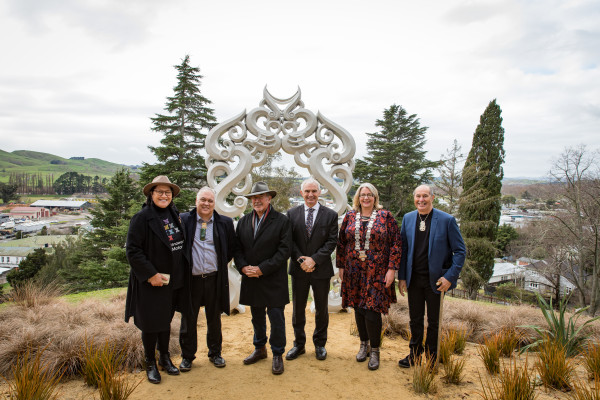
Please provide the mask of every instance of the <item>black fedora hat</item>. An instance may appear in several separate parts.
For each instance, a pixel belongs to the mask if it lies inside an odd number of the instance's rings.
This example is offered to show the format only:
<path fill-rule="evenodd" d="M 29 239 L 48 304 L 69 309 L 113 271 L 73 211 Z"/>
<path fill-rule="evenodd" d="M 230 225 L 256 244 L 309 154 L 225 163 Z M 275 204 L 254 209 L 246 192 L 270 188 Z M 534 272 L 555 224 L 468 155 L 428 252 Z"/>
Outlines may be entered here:
<path fill-rule="evenodd" d="M 277 192 L 273 190 L 269 190 L 268 186 L 265 182 L 261 181 L 257 181 L 253 186 L 251 190 L 251 193 L 244 195 L 246 198 L 250 198 L 257 195 L 264 194 L 269 194 L 273 199 L 277 194 Z"/>

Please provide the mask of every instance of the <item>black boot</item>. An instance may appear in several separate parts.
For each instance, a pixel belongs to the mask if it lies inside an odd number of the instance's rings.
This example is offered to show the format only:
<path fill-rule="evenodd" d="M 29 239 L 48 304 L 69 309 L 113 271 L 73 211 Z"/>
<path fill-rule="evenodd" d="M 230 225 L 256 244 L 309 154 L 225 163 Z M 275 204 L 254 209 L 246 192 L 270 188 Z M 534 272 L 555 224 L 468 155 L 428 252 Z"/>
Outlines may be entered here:
<path fill-rule="evenodd" d="M 379 367 L 380 355 L 379 348 L 377 348 L 373 347 L 372 349 L 371 347 L 370 358 L 368 364 L 368 369 L 371 370 L 377 370 Z"/>
<path fill-rule="evenodd" d="M 169 353 L 160 354 L 158 365 L 159 364 L 162 368 L 165 371 L 170 375 L 179 375 L 180 373 L 179 368 L 175 367 L 170 358 L 170 354 Z"/>
<path fill-rule="evenodd" d="M 151 360 L 150 359 L 146 359 L 146 367 L 147 377 L 148 381 L 152 383 L 157 384 L 161 382 L 161 376 L 158 370 L 155 359 Z"/>

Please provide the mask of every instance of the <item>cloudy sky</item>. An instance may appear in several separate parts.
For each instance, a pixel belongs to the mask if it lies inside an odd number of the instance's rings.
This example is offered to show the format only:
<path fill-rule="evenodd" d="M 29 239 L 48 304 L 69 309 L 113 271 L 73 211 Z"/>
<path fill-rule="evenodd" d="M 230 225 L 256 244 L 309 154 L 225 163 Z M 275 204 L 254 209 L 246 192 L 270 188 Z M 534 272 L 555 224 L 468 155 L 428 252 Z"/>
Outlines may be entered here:
<path fill-rule="evenodd" d="M 167 96 L 171 96 L 177 72 L 173 68 L 187 53 L 202 72 L 202 93 L 212 101 L 219 122 L 259 104 L 265 84 L 274 96 L 288 98 L 300 87 L 305 106 L 345 127 L 356 139 L 359 159 L 365 155 L 366 132 L 375 132 L 374 123 L 391 104 L 400 104 L 429 128 L 426 147 L 429 159 L 438 159 L 456 138 L 467 153 L 474 131 L 489 101 L 496 98 L 504 117 L 506 161 L 504 168 L 506 177 L 544 177 L 552 161 L 566 147 L 583 143 L 592 149 L 600 147 L 600 4 L 593 0 L 433 0 L 429 1 L 363 0 L 285 2 L 281 0 L 206 1 L 200 0 L 6 0 L 0 2 L 0 35 L 2 46 L 0 74 L 0 149 L 7 151 L 24 149 L 48 152 L 65 157 L 77 156 L 96 157 L 128 165 L 156 161 L 146 146 L 157 144 L 161 136 L 150 131 L 150 117 L 162 112 Z"/>

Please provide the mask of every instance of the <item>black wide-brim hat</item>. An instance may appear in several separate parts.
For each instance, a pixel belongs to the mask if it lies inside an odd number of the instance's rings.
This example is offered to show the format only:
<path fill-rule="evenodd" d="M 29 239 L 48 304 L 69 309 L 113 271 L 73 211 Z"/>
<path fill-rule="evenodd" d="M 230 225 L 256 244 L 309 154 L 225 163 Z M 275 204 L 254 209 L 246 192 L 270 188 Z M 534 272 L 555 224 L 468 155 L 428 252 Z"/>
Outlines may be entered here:
<path fill-rule="evenodd" d="M 179 194 L 180 190 L 179 186 L 170 182 L 169 178 L 166 176 L 156 176 L 151 183 L 145 185 L 143 189 L 144 196 L 148 196 L 154 187 L 160 185 L 165 185 L 170 187 L 173 192 L 173 198 Z"/>
<path fill-rule="evenodd" d="M 244 195 L 245 197 L 249 199 L 253 196 L 264 194 L 269 194 L 273 199 L 277 194 L 277 192 L 273 190 L 269 190 L 268 186 L 265 182 L 261 181 L 259 181 L 254 184 L 251 190 L 251 193 Z"/>

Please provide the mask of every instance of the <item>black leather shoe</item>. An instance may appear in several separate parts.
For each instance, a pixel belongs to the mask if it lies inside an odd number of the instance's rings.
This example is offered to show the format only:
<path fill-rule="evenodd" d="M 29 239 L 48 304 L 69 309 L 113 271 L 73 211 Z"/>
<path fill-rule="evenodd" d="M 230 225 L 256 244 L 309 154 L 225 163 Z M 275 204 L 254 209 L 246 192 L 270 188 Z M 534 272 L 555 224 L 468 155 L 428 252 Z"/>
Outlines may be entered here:
<path fill-rule="evenodd" d="M 167 354 L 161 354 L 159 358 L 158 365 L 160 365 L 164 371 L 165 371 L 170 375 L 179 375 L 180 373 L 179 369 L 173 365 L 172 361 L 171 361 L 169 353 L 165 353 Z"/>
<path fill-rule="evenodd" d="M 409 368 L 412 366 L 414 366 L 414 359 L 409 355 L 402 359 L 398 362 L 399 367 L 404 368 Z"/>
<path fill-rule="evenodd" d="M 290 349 L 286 355 L 286 360 L 292 360 L 296 359 L 299 355 L 305 354 L 305 348 L 304 346 L 298 347 L 300 346 L 295 346 L 291 349 Z"/>
<path fill-rule="evenodd" d="M 182 358 L 182 360 L 179 366 L 179 370 L 182 372 L 187 372 L 191 370 L 192 366 L 192 359 Z"/>
<path fill-rule="evenodd" d="M 317 360 L 325 360 L 327 356 L 327 352 L 324 346 L 316 346 L 315 349 L 315 353 Z"/>
<path fill-rule="evenodd" d="M 156 360 L 150 360 L 146 359 L 146 369 L 147 377 L 148 381 L 154 384 L 157 384 L 161 382 L 161 377 L 156 364 Z"/>
<path fill-rule="evenodd" d="M 262 359 L 268 358 L 267 357 L 267 352 L 266 347 L 263 346 L 263 347 L 255 349 L 252 354 L 242 361 L 246 365 L 248 365 L 253 364 Z"/>
<path fill-rule="evenodd" d="M 283 359 L 281 355 L 275 355 L 273 356 L 272 369 L 272 373 L 275 375 L 279 375 L 283 373 L 284 371 Z"/>
<path fill-rule="evenodd" d="M 209 357 L 209 361 L 213 363 L 215 367 L 220 368 L 222 368 L 226 366 L 226 363 L 224 359 L 219 355 L 215 356 L 213 356 Z"/>

